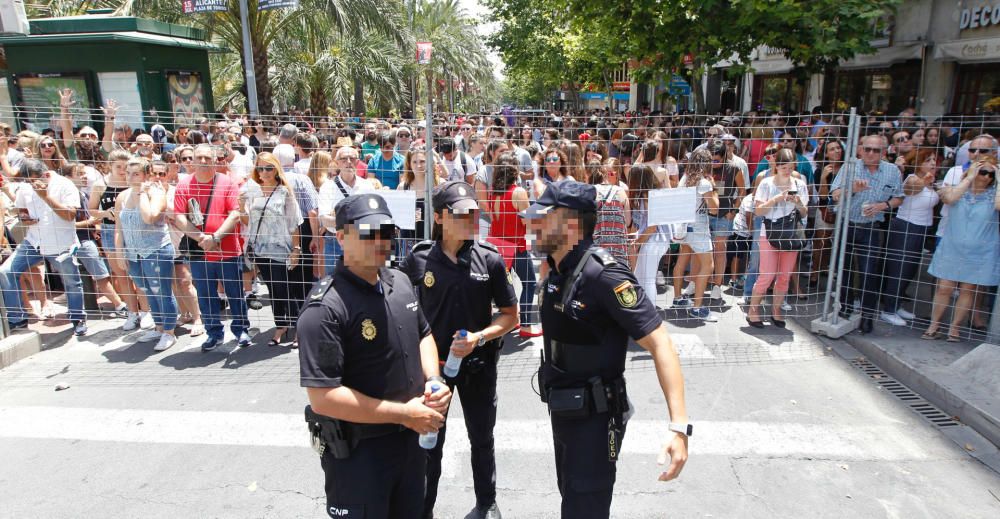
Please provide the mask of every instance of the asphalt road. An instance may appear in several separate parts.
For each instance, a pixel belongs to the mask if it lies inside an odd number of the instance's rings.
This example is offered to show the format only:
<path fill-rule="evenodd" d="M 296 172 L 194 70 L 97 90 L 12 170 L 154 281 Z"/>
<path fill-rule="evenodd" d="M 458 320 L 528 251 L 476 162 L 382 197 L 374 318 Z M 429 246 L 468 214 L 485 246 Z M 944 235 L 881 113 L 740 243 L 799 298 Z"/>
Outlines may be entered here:
<path fill-rule="evenodd" d="M 297 352 L 284 348 L 267 348 L 268 307 L 251 318 L 265 327 L 251 348 L 233 351 L 234 342 L 208 355 L 197 350 L 198 341 L 184 337 L 176 347 L 160 354 L 115 328 L 121 321 L 92 322 L 90 335 L 33 356 L 0 373 L 0 517 L 144 517 L 323 517 L 322 474 L 318 458 L 309 447 L 301 411 L 307 399 L 298 384 Z M 689 414 L 696 426 L 687 467 L 678 481 L 659 483 L 656 456 L 666 429 L 666 406 L 648 355 L 636 348 L 630 354 L 627 376 L 637 412 L 625 438 L 612 516 L 635 518 L 688 517 L 946 517 L 1000 518 L 1000 478 L 952 439 L 967 433 L 971 448 L 985 449 L 963 425 L 946 433 L 915 413 L 809 333 L 792 325 L 790 330 L 750 333 L 737 309 L 727 308 L 719 324 L 703 324 L 674 319 L 669 324 L 684 363 Z M 530 385 L 538 359 L 537 341 L 521 342 L 510 337 L 501 360 L 497 436 L 499 505 L 507 518 L 559 517 L 548 415 Z M 468 448 L 457 401 L 451 417 L 437 517 L 462 518 L 474 504 Z"/>

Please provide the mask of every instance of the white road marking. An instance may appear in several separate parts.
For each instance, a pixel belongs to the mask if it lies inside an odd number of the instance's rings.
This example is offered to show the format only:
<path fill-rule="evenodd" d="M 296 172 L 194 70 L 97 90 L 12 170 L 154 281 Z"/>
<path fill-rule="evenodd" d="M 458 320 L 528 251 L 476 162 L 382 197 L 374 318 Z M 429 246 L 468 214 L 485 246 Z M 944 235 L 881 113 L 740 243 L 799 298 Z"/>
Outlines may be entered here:
<path fill-rule="evenodd" d="M 308 447 L 307 434 L 303 415 L 273 413 L 115 409 L 58 407 L 0 407 L 0 438 L 67 439 L 93 441 L 274 447 Z M 921 460 L 931 458 L 926 449 L 912 439 L 912 430 L 898 425 L 775 423 L 705 421 L 696 423 L 696 433 L 690 444 L 691 454 L 706 455 L 781 457 L 803 457 L 869 460 Z M 496 450 L 500 452 L 552 453 L 551 429 L 547 420 L 501 420 L 495 430 Z M 631 420 L 622 452 L 636 454 L 656 454 L 666 433 L 664 421 Z M 468 452 L 468 441 L 463 421 L 452 415 L 449 425 L 447 452 Z M 448 460 L 450 464 L 468 462 Z"/>
<path fill-rule="evenodd" d="M 698 335 L 672 332 L 669 334 L 674 341 L 674 345 L 679 357 L 690 359 L 714 359 L 715 355 L 705 345 L 702 339 Z"/>

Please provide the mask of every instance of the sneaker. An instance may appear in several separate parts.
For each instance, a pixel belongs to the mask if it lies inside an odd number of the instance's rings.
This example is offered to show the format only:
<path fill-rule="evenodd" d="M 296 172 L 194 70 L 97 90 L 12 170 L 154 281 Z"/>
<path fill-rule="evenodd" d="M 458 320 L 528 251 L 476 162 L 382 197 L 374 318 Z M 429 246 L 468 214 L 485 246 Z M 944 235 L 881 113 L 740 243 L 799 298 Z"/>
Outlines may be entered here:
<path fill-rule="evenodd" d="M 127 318 L 129 314 L 128 308 L 126 304 L 122 303 L 119 307 L 115 308 L 112 312 L 112 318 Z"/>
<path fill-rule="evenodd" d="M 695 294 L 696 289 L 695 284 L 693 281 L 689 281 L 687 285 L 682 291 L 682 295 L 686 296 L 690 296 Z"/>
<path fill-rule="evenodd" d="M 736 300 L 736 304 L 740 306 L 743 306 L 749 304 L 749 298 L 741 297 Z"/>
<path fill-rule="evenodd" d="M 137 342 L 148 342 L 161 339 L 162 333 L 154 329 L 146 332 L 140 336 Z"/>
<path fill-rule="evenodd" d="M 711 299 L 716 300 L 721 300 L 722 298 L 722 290 L 720 285 L 715 285 L 712 287 L 711 294 Z"/>
<path fill-rule="evenodd" d="M 259 310 L 263 308 L 263 304 L 259 298 L 256 294 L 251 293 L 244 296 L 248 307 L 253 310 Z"/>
<path fill-rule="evenodd" d="M 787 312 L 793 311 L 793 307 L 787 302 L 783 302 L 781 306 L 782 311 Z"/>
<path fill-rule="evenodd" d="M 902 308 L 896 310 L 896 315 L 905 320 L 912 320 L 916 318 L 916 315 Z"/>
<path fill-rule="evenodd" d="M 28 321 L 26 319 L 16 323 L 9 323 L 9 330 L 12 331 L 19 329 L 27 329 L 28 325 Z"/>
<path fill-rule="evenodd" d="M 140 318 L 139 322 L 142 329 L 149 329 L 155 327 L 155 323 L 150 313 L 148 312 L 140 312 Z"/>
<path fill-rule="evenodd" d="M 201 345 L 202 352 L 209 352 L 214 351 L 218 347 L 220 340 L 212 337 L 208 337 Z"/>
<path fill-rule="evenodd" d="M 880 312 L 880 318 L 881 320 L 895 326 L 906 326 L 907 324 L 906 320 L 894 313 Z"/>
<path fill-rule="evenodd" d="M 229 304 L 228 299 L 224 294 L 220 294 L 218 295 L 220 302 L 220 307 L 223 312 L 229 308 Z"/>
<path fill-rule="evenodd" d="M 41 311 L 41 317 L 46 320 L 56 317 L 57 313 L 53 305 L 50 303 L 45 305 L 45 306 Z"/>
<path fill-rule="evenodd" d="M 252 343 L 251 339 L 247 332 L 242 332 L 239 337 L 238 342 L 238 347 L 243 348 L 249 347 Z"/>
<path fill-rule="evenodd" d="M 139 313 L 132 312 L 128 312 L 125 322 L 122 327 L 122 330 L 126 331 L 130 331 L 134 330 L 138 328 L 141 317 Z"/>
<path fill-rule="evenodd" d="M 167 333 L 163 333 L 160 337 L 158 343 L 153 347 L 154 351 L 164 351 L 168 349 L 173 346 L 176 342 L 176 337 Z"/>
<path fill-rule="evenodd" d="M 692 301 L 686 297 L 682 297 L 673 301 L 672 307 L 679 308 L 686 308 L 692 306 Z"/>
<path fill-rule="evenodd" d="M 88 329 L 86 321 L 81 320 L 73 322 L 74 330 L 74 336 L 83 336 L 87 334 Z"/>
<path fill-rule="evenodd" d="M 729 284 L 730 287 L 735 291 L 741 291 L 743 288 L 743 282 L 737 279 L 730 279 Z"/>
<path fill-rule="evenodd" d="M 717 322 L 718 318 L 717 314 L 704 307 L 698 307 L 696 308 L 691 308 L 687 311 L 689 316 L 695 318 L 700 319 L 706 322 Z"/>
<path fill-rule="evenodd" d="M 667 282 L 663 272 L 658 270 L 656 273 L 656 277 L 655 282 L 656 286 L 661 287 L 666 286 Z"/>

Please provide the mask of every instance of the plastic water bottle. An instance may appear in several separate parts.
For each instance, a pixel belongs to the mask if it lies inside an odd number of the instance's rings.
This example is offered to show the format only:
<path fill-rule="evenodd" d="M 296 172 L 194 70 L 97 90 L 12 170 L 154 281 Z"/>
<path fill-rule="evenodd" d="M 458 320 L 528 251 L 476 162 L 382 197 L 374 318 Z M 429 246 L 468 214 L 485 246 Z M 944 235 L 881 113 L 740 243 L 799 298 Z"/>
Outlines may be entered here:
<path fill-rule="evenodd" d="M 453 352 L 450 351 L 443 370 L 444 375 L 450 378 L 456 377 L 460 370 L 462 359 L 456 356 Z M 463 330 L 459 330 L 459 337 L 463 339 L 467 338 L 468 334 L 467 330 L 461 329 Z"/>
<path fill-rule="evenodd" d="M 438 431 L 433 431 L 431 432 L 420 434 L 418 442 L 421 448 L 428 450 L 432 449 L 436 446 L 438 439 Z M 431 386 L 431 392 L 435 393 L 440 390 L 440 386 L 436 384 Z"/>

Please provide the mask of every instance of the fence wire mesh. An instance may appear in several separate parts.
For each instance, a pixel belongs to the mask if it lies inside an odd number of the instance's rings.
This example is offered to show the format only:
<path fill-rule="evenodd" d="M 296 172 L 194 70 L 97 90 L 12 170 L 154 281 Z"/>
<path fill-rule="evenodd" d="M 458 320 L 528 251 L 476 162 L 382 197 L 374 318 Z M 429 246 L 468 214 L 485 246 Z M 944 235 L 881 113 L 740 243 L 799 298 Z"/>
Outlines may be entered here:
<path fill-rule="evenodd" d="M 825 306 L 904 326 L 961 338 L 986 339 L 1000 276 L 995 178 L 999 120 L 994 116 L 924 118 L 914 115 L 857 117 L 853 133 L 849 114 L 609 115 L 603 112 L 523 114 L 433 113 L 429 147 L 426 121 L 290 114 L 252 119 L 233 113 L 186 115 L 143 112 L 109 103 L 99 109 L 78 109 L 67 92 L 62 107 L 0 107 L 5 137 L 0 145 L 3 171 L 4 263 L 0 271 L 8 322 L 13 328 L 29 320 L 121 319 L 124 328 L 181 326 L 194 334 L 216 333 L 220 322 L 259 330 L 291 327 L 312 283 L 344 260 L 335 233 L 335 206 L 345 195 L 372 190 L 391 196 L 400 225 L 389 260 L 397 265 L 417 241 L 431 238 L 424 167 L 431 160 L 435 186 L 449 180 L 466 181 L 480 203 L 479 238 L 496 244 L 518 280 L 522 326 L 538 324 L 534 290 L 549 268 L 532 249 L 532 234 L 516 214 L 541 196 L 549 182 L 569 178 L 597 185 L 598 211 L 594 239 L 634 271 L 644 292 L 677 326 L 692 327 L 705 320 L 727 326 L 819 317 Z M 691 223 L 650 226 L 650 192 L 692 186 L 698 195 Z M 780 251 L 779 220 L 795 210 L 796 215 Z M 826 289 L 833 279 L 843 286 L 838 299 Z M 842 266 L 833 253 L 844 250 Z"/>

